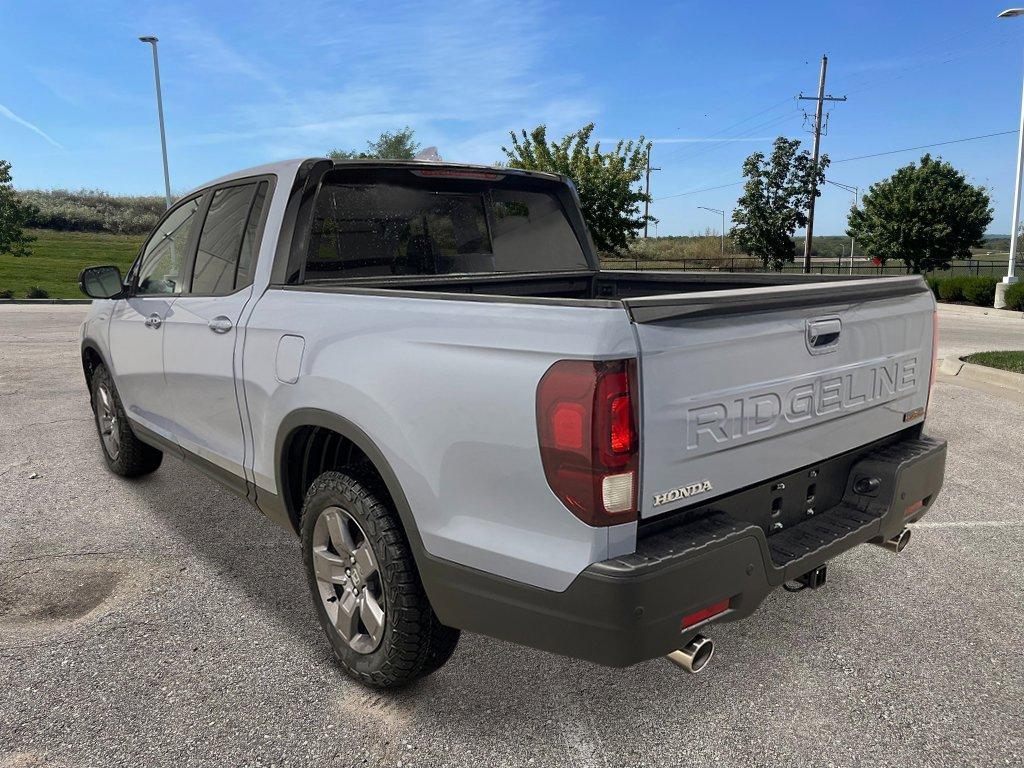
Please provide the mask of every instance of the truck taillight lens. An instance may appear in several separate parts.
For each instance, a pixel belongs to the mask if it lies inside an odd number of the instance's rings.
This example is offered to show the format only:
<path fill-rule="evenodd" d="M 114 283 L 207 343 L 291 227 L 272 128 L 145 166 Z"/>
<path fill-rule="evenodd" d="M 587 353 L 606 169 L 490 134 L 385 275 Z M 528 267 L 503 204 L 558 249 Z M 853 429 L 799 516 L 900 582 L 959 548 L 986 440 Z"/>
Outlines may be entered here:
<path fill-rule="evenodd" d="M 609 361 L 564 360 L 554 363 L 540 380 L 537 392 L 537 412 L 540 453 L 547 481 L 556 495 L 577 517 L 591 525 L 609 525 L 632 521 L 637 516 L 638 464 L 638 440 L 636 406 L 636 360 Z"/>

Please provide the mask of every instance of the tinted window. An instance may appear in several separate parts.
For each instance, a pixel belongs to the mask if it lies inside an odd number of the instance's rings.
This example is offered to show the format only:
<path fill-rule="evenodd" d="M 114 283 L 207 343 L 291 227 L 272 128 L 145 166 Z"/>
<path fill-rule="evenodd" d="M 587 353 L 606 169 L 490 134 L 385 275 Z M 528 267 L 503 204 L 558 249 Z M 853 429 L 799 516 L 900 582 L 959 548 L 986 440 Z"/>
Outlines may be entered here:
<path fill-rule="evenodd" d="M 226 295 L 234 290 L 242 243 L 246 233 L 248 218 L 256 184 L 248 184 L 220 189 L 214 193 L 200 236 L 193 274 L 191 292 L 198 294 Z"/>
<path fill-rule="evenodd" d="M 361 183 L 326 182 L 319 194 L 305 273 L 306 279 L 369 276 L 566 270 L 587 268 L 586 258 L 554 190 L 537 189 L 537 180 L 527 182 L 511 177 L 488 183 L 464 180 L 420 178 L 407 171 L 408 181 L 391 179 Z"/>
<path fill-rule="evenodd" d="M 260 243 L 257 237 L 262 219 L 262 214 L 269 188 L 269 183 L 265 181 L 259 184 L 247 223 L 241 246 L 234 288 L 236 289 L 252 284 L 255 265 Z"/>
<path fill-rule="evenodd" d="M 199 207 L 201 198 L 197 197 L 182 204 L 171 212 L 158 227 L 146 245 L 138 265 L 137 294 L 171 294 L 180 292 L 181 288 L 180 281 L 191 233 Z"/>

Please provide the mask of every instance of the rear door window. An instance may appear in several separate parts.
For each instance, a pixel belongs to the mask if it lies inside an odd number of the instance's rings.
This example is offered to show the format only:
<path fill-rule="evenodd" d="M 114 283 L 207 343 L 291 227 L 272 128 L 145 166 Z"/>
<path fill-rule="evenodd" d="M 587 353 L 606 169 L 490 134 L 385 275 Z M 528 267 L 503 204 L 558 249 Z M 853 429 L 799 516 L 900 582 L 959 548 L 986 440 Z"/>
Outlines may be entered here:
<path fill-rule="evenodd" d="M 258 245 L 256 237 L 267 192 L 268 182 L 252 183 L 220 188 L 214 192 L 201 232 L 192 276 L 191 293 L 203 295 L 226 295 L 251 284 Z"/>

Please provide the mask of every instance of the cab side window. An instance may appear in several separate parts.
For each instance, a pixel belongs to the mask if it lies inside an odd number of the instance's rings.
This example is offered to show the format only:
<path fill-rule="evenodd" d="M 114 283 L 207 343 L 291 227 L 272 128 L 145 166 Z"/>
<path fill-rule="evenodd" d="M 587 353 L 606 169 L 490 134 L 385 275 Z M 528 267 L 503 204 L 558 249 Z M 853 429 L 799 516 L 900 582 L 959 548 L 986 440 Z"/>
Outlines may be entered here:
<path fill-rule="evenodd" d="M 201 231 L 192 279 L 191 293 L 203 295 L 226 295 L 251 284 L 257 244 L 256 236 L 266 195 L 267 182 L 245 184 L 218 189 L 214 193 Z"/>
<path fill-rule="evenodd" d="M 138 262 L 136 295 L 155 295 L 180 293 L 182 289 L 181 278 L 188 255 L 187 251 L 196 217 L 200 207 L 201 197 L 196 197 L 182 204 L 171 212 L 160 224 L 145 246 L 142 256 Z"/>

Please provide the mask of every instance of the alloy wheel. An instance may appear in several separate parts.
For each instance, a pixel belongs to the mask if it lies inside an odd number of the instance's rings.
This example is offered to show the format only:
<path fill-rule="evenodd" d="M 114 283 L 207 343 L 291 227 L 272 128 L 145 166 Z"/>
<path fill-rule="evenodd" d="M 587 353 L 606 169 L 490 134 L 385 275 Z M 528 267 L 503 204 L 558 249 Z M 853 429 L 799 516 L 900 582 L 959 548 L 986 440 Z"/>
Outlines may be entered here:
<path fill-rule="evenodd" d="M 316 520 L 313 534 L 312 551 L 313 568 L 323 606 L 331 623 L 354 651 L 364 654 L 372 653 L 382 641 L 385 625 L 385 609 L 383 588 L 377 559 L 366 535 L 359 523 L 344 509 L 332 506 L 324 510 Z"/>
<path fill-rule="evenodd" d="M 112 393 L 105 384 L 100 384 L 97 391 L 99 401 L 97 405 L 97 422 L 102 442 L 107 453 L 111 460 L 117 460 L 120 449 L 120 438 L 119 421 L 115 401 Z"/>

